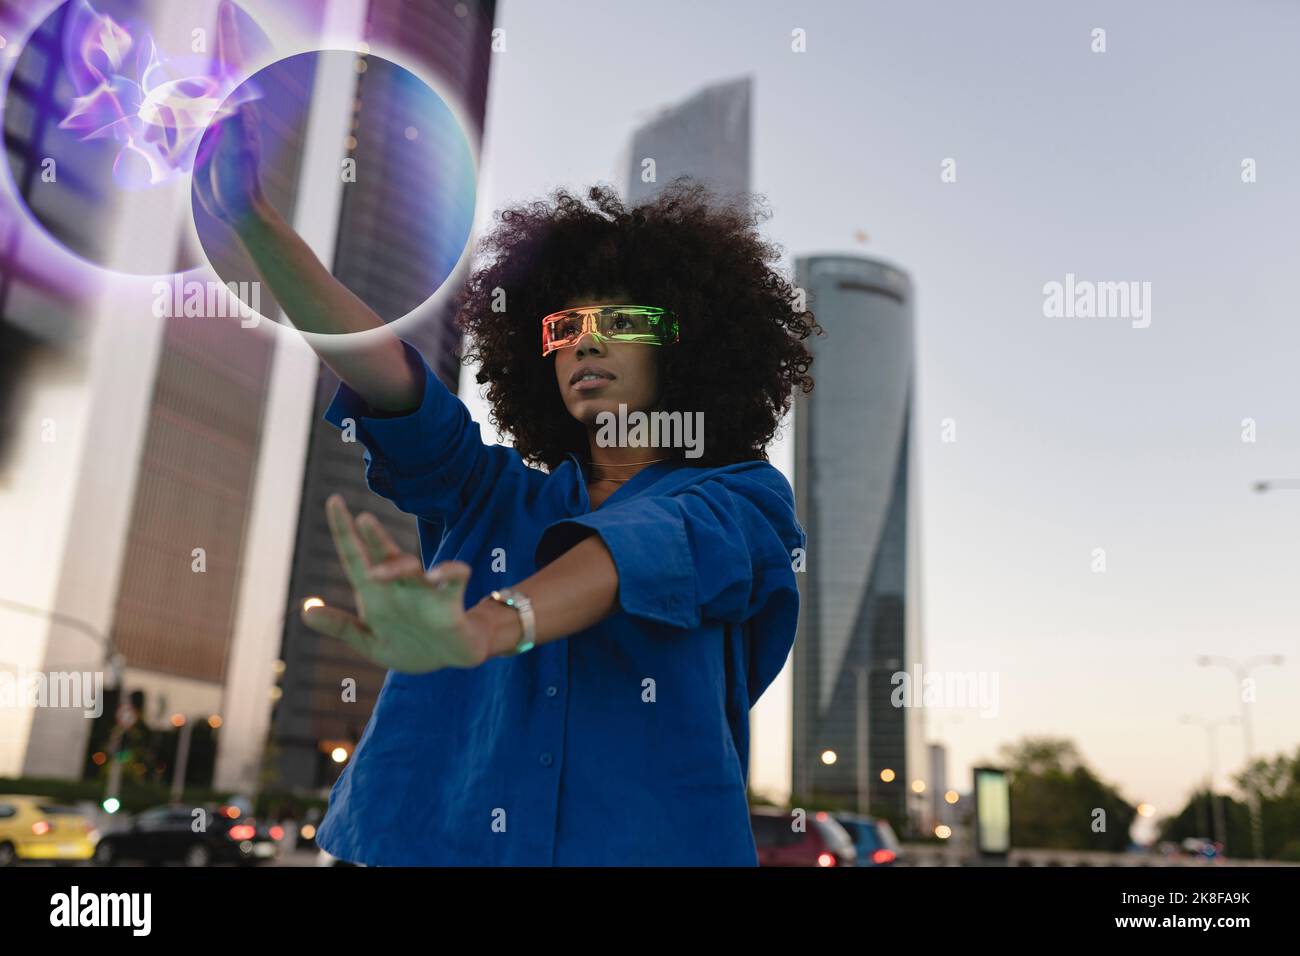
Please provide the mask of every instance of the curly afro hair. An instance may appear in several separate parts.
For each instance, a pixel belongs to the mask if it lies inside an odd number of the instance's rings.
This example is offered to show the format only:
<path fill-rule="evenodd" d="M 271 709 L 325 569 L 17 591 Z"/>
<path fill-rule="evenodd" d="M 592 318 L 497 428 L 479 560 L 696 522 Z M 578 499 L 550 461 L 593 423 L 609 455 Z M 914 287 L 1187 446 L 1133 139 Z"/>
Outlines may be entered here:
<path fill-rule="evenodd" d="M 704 184 L 680 176 L 649 200 L 628 209 L 610 185 L 588 188 L 585 200 L 560 187 L 545 201 L 522 203 L 497 212 L 498 225 L 480 240 L 478 250 L 490 260 L 472 272 L 456 301 L 458 325 L 469 345 L 458 358 L 480 362 L 477 382 L 485 386 L 494 426 L 513 437 L 515 448 L 525 460 L 552 469 L 573 452 L 585 460 L 589 451 L 586 428 L 568 413 L 555 380 L 554 355 L 542 358 L 540 319 L 579 295 L 627 293 L 632 301 L 673 310 L 680 322 L 679 342 L 659 349 L 662 410 L 704 414 L 703 455 L 690 464 L 714 467 L 750 460 L 767 460 L 766 448 L 791 403 L 793 390 L 812 391 L 811 355 L 802 340 L 821 330 L 811 312 L 798 310 L 795 286 L 771 268 L 781 251 L 758 236 L 756 225 L 769 216 L 753 195 L 722 204 Z"/>

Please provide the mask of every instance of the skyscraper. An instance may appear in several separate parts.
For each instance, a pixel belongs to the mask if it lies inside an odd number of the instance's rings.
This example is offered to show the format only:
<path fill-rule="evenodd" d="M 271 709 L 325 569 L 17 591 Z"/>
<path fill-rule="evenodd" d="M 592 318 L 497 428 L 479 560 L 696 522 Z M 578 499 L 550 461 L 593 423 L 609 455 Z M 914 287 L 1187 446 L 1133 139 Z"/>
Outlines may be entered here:
<path fill-rule="evenodd" d="M 272 345 L 229 317 L 151 316 L 151 281 L 132 254 L 151 249 L 165 270 L 183 273 L 192 261 L 186 241 L 188 183 L 124 195 L 102 187 L 71 202 L 65 197 L 102 157 L 103 145 L 73 148 L 51 120 L 69 111 L 72 92 L 54 55 L 67 18 L 62 7 L 30 37 L 22 56 L 45 66 L 48 83 L 33 130 L 32 148 L 59 155 L 57 175 L 29 180 L 28 207 L 62 246 L 122 276 L 70 265 L 65 253 L 58 260 L 69 284 L 82 284 L 68 364 L 62 389 L 53 373 L 31 383 L 30 404 L 20 423 L 18 474 L 39 474 L 44 486 L 9 485 L 0 513 L 31 515 L 32 532 L 24 535 L 22 517 L 15 540 L 41 542 L 3 565 L 8 588 L 41 616 L 5 620 L 4 638 L 20 651 L 22 664 L 46 674 L 102 672 L 109 647 L 126 659 L 125 690 L 145 692 L 147 721 L 162 721 L 177 711 L 191 717 L 218 713 L 224 691 L 250 508 L 248 492 L 260 453 L 260 435 Z M 70 778 L 93 772 L 86 744 L 102 741 L 114 719 L 111 700 L 94 724 L 77 708 L 37 706 L 0 716 L 0 762 L 7 773 Z M 182 31 L 188 45 L 197 11 L 168 7 L 158 9 L 150 24 L 166 49 Z M 288 168 L 301 156 L 303 126 L 289 123 L 267 144 L 281 149 Z M 267 181 L 267 195 L 292 212 L 295 196 L 283 181 Z M 38 319 L 59 318 L 27 294 Z M 21 241 L 37 243 L 41 233 L 29 227 Z M 31 442 L 37 422 L 49 436 Z M 268 95 L 283 98 L 299 92 L 284 88 Z M 215 2 L 197 15 L 215 17 Z"/>
<path fill-rule="evenodd" d="M 404 131 L 389 110 L 393 72 L 368 69 L 358 80 L 355 99 L 359 165 L 369 171 L 344 191 L 333 271 L 347 286 L 382 313 L 401 314 L 427 294 L 425 268 L 409 254 L 413 247 L 456 258 L 460 250 L 437 250 L 447 231 L 420 219 L 416 208 L 406 221 L 373 215 L 387 195 L 425 195 L 439 189 L 451 200 L 455 182 L 429 181 L 425 165 L 405 163 L 393 145 L 403 143 Z M 320 788 L 330 784 L 340 768 L 328 755 L 334 744 L 355 745 L 372 709 L 386 671 L 341 644 L 307 629 L 294 613 L 283 621 L 281 690 L 271 727 L 277 787 Z M 315 395 L 289 589 L 290 596 L 319 595 L 331 604 L 349 606 L 353 595 L 334 552 L 323 504 L 334 491 L 380 518 L 399 545 L 419 554 L 415 520 L 368 491 L 358 445 L 341 443 L 339 431 L 321 418 L 339 382 L 322 363 Z M 371 0 L 364 30 L 368 41 L 400 48 L 405 63 L 417 64 L 435 77 L 443 94 L 458 103 L 471 141 L 477 144 L 483 133 L 495 2 L 410 4 L 396 0 Z M 449 302 L 424 307 L 419 323 L 403 328 L 401 335 L 416 346 L 454 394 L 460 367 L 453 354 L 460 341 Z M 339 688 L 345 676 L 357 681 L 357 701 L 343 702 Z"/>
<path fill-rule="evenodd" d="M 914 365 L 911 279 L 887 263 L 856 256 L 816 255 L 796 260 L 796 279 L 826 335 L 806 340 L 814 355 L 815 391 L 796 400 L 795 483 L 798 514 L 808 538 L 806 569 L 801 578 L 800 630 L 794 647 L 794 792 L 806 800 L 814 795 L 853 799 L 861 788 L 867 799 L 861 809 L 887 813 L 897 821 L 906 817 L 911 781 L 927 777 L 917 711 L 891 706 L 891 675 L 919 659 L 919 636 L 909 624 L 908 602 L 913 596 L 909 578 L 910 424 Z"/>
<path fill-rule="evenodd" d="M 218 714 L 215 761 L 208 721 L 202 721 L 189 776 L 224 789 L 253 790 L 262 783 L 275 679 L 281 683 L 273 736 L 281 785 L 314 787 L 328 782 L 318 746 L 322 737 L 359 734 L 384 674 L 343 646 L 304 630 L 296 613 L 303 596 L 317 593 L 342 606 L 351 600 L 324 524 L 323 496 L 340 489 L 355 503 L 363 494 L 398 539 L 414 546 L 415 526 L 366 491 L 358 444 L 345 445 L 319 417 L 336 384 L 297 335 L 243 327 L 235 317 L 151 317 L 151 277 L 94 283 L 75 304 L 86 335 L 73 387 L 42 375 L 16 422 L 14 481 L 0 481 L 0 520 L 25 546 L 0 555 L 10 607 L 0 607 L 0 659 L 32 672 L 102 671 L 110 647 L 125 657 L 124 690 L 145 693 L 143 721 L 166 733 L 173 712 L 192 720 Z M 411 138 L 389 128 L 383 70 L 372 70 L 369 81 L 345 54 L 342 71 L 326 60 L 265 89 L 259 110 L 288 119 L 264 137 L 264 189 L 282 214 L 354 291 L 387 315 L 422 297 L 418 256 L 397 257 L 395 244 L 420 252 L 430 247 L 419 222 L 377 223 L 374 210 L 435 187 L 412 179 L 429 171 L 386 161 L 383 142 Z M 481 135 L 495 0 L 409 4 L 388 0 L 355 5 L 304 0 L 295 12 L 325 35 L 357 37 L 430 77 L 464 120 L 465 136 L 474 147 Z M 192 242 L 188 185 L 183 196 L 135 192 L 128 203 L 93 202 L 97 218 L 63 206 L 64 217 L 47 216 L 46 229 L 84 255 L 87 234 L 104 246 L 102 265 L 127 271 L 113 253 L 152 248 L 165 257 L 160 271 L 184 272 L 202 257 Z M 87 740 L 100 748 L 113 719 L 112 701 L 93 724 L 79 708 L 11 707 L 0 714 L 0 774 L 74 778 L 89 771 Z M 5 255 L 5 334 L 20 323 L 51 329 L 73 309 L 50 307 L 27 287 L 43 276 L 15 268 Z M 455 388 L 454 340 L 446 310 L 430 309 L 425 322 L 402 329 Z M 26 155 L 51 156 L 49 117 L 6 113 L 6 132 L 21 173 Z M 356 145 L 367 174 L 344 190 L 338 173 L 354 117 L 375 135 Z M 196 12 L 190 5 L 162 5 L 151 23 L 157 36 L 190 38 Z M 346 704 L 338 693 L 341 673 L 358 680 L 358 700 Z M 30 208 L 47 211 L 45 196 L 23 194 Z M 66 114 L 67 102 L 51 101 L 44 112 Z M 6 251 L 15 248 L 12 233 L 0 228 Z M 202 12 L 215 27 L 216 0 Z"/>
<path fill-rule="evenodd" d="M 748 76 L 706 87 L 681 103 L 664 109 L 653 119 L 634 132 L 627 157 L 627 201 L 637 203 L 651 197 L 662 186 L 678 176 L 689 175 L 705 183 L 718 192 L 720 198 L 749 190 L 751 171 L 751 115 L 752 81 Z"/>

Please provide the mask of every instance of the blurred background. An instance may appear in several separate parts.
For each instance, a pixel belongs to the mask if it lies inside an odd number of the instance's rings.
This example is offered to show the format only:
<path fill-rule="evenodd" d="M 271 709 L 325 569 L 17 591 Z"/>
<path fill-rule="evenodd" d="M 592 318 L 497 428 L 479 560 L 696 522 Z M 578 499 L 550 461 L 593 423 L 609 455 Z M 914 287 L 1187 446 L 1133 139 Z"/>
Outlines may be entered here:
<path fill-rule="evenodd" d="M 1085 12 L 1012 1 L 992 12 L 957 3 L 704 2 L 639 5 L 371 0 L 243 2 L 254 69 L 312 49 L 350 50 L 269 95 L 301 106 L 276 128 L 277 170 L 267 192 L 337 275 L 374 307 L 396 315 L 428 291 L 403 251 L 438 241 L 426 217 L 400 214 L 401 198 L 434 193 L 452 173 L 400 161 L 411 134 L 383 59 L 429 82 L 457 115 L 476 160 L 475 236 L 504 204 L 607 181 L 636 202 L 681 174 L 766 198 L 769 236 L 827 334 L 813 341 L 815 392 L 801 397 L 771 457 L 793 483 L 805 531 L 800 631 L 787 669 L 754 709 L 750 785 L 764 864 L 1300 862 L 1300 450 L 1294 277 L 1300 274 L 1300 132 L 1289 122 L 1300 9 L 1276 3 L 1092 3 Z M 0 4 L 6 161 L 0 225 L 0 675 L 79 673 L 103 678 L 102 714 L 0 697 L 0 842 L 22 857 L 152 857 L 216 863 L 233 844 L 237 859 L 313 862 L 312 829 L 371 712 L 384 673 L 299 624 L 304 601 L 351 602 L 323 517 L 328 493 L 376 512 L 403 546 L 416 550 L 415 523 L 366 490 L 360 452 L 320 418 L 337 382 L 295 336 L 230 318 L 156 314 L 157 279 L 217 279 L 194 226 L 186 178 L 130 195 L 76 173 L 105 141 L 81 141 L 59 126 L 77 102 L 63 50 L 76 4 Z M 458 273 L 401 327 L 494 438 L 471 368 L 460 368 L 446 295 Z M 215 31 L 216 2 L 188 5 L 113 3 L 190 49 Z M 199 805 L 237 831 L 203 855 L 164 836 Z M 816 822 L 796 841 L 786 819 L 803 810 Z M 351 158 L 366 174 L 339 185 L 338 164 Z M 338 699 L 345 677 L 357 679 L 355 702 Z"/>

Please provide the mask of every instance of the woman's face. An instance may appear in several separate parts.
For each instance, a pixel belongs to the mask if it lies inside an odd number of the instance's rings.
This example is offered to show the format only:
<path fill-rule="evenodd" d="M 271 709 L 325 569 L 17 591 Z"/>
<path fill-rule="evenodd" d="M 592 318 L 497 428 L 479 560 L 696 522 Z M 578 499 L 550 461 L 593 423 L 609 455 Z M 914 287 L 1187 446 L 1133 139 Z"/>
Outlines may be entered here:
<path fill-rule="evenodd" d="M 659 394 L 658 353 L 660 346 L 610 341 L 598 342 L 589 334 L 584 334 L 575 344 L 554 352 L 557 384 L 566 407 L 571 415 L 589 428 L 598 427 L 597 417 L 602 411 L 617 415 L 619 404 L 626 405 L 626 413 L 654 410 Z M 626 296 L 601 298 L 579 297 L 560 305 L 562 309 L 631 302 Z"/>

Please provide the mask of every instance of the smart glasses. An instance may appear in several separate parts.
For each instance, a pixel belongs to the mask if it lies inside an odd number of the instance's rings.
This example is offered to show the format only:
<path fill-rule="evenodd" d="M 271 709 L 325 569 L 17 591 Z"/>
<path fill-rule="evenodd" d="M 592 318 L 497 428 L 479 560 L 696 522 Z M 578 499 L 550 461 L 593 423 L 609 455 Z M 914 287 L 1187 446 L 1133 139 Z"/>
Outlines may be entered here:
<path fill-rule="evenodd" d="M 545 316 L 542 320 L 543 357 L 559 349 L 575 345 L 584 334 L 590 334 L 599 342 L 609 341 L 628 342 L 652 345 L 667 345 L 678 341 L 678 321 L 672 313 L 661 308 L 635 305 L 607 305 L 567 309 Z"/>

